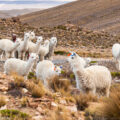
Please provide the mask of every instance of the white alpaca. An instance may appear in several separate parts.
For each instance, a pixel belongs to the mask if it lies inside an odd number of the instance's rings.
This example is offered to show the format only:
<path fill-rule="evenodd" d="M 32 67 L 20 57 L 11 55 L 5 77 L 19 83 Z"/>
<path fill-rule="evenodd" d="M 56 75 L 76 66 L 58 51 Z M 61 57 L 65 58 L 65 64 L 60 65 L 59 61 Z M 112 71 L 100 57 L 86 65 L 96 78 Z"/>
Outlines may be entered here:
<path fill-rule="evenodd" d="M 21 59 L 25 60 L 25 54 L 28 49 L 28 44 L 30 40 L 30 33 L 25 33 L 24 36 L 24 41 L 21 41 L 20 45 L 17 49 L 18 53 L 18 58 Z"/>
<path fill-rule="evenodd" d="M 53 53 L 54 55 L 54 50 L 57 44 L 57 38 L 56 37 L 52 37 L 50 40 L 49 48 L 49 52 L 48 53 L 45 57 L 45 58 L 52 59 Z"/>
<path fill-rule="evenodd" d="M 6 58 L 6 59 L 12 57 L 12 58 L 15 57 L 14 54 L 15 50 L 17 49 L 20 44 L 21 40 L 19 37 L 15 42 L 15 43 L 8 39 L 4 39 L 0 40 L 0 49 L 5 52 Z M 3 54 L 2 52 L 1 59 L 2 59 Z"/>
<path fill-rule="evenodd" d="M 41 45 L 37 53 L 40 57 L 40 61 L 44 60 L 44 57 L 48 54 L 49 50 L 49 41 L 47 39 L 44 43 L 44 45 Z"/>
<path fill-rule="evenodd" d="M 51 61 L 47 60 L 42 60 L 44 61 L 40 61 L 37 65 L 36 70 L 36 75 L 38 80 L 42 80 L 43 81 L 45 86 L 48 87 L 48 81 L 46 80 L 50 79 L 56 75 L 59 75 L 61 72 L 62 67 L 60 66 L 55 66 Z"/>
<path fill-rule="evenodd" d="M 97 90 L 104 90 L 105 93 L 108 98 L 109 96 L 109 92 L 111 84 L 111 74 L 107 67 L 95 65 L 85 68 L 83 62 L 82 58 L 80 61 L 79 57 L 80 58 L 76 53 L 72 53 L 68 59 L 69 62 L 72 68 L 75 75 L 76 79 L 77 88 L 83 90 L 81 91 L 87 90 L 91 91 L 94 94 L 98 93 L 97 92 Z"/>
<path fill-rule="evenodd" d="M 115 59 L 118 63 L 118 66 L 116 66 L 120 71 L 120 44 L 117 43 L 113 45 L 112 50 L 112 54 Z"/>
<path fill-rule="evenodd" d="M 90 62 L 92 61 L 91 58 L 84 58 L 84 59 L 86 63 L 85 67 L 89 66 Z"/>
<path fill-rule="evenodd" d="M 30 41 L 28 44 L 28 50 L 29 54 L 32 53 L 37 53 L 40 47 L 43 40 L 43 38 L 44 37 L 41 36 L 37 37 L 37 41 L 36 44 Z"/>
<path fill-rule="evenodd" d="M 30 31 L 28 32 L 30 35 L 30 41 L 34 40 L 36 37 L 34 31 Z"/>
<path fill-rule="evenodd" d="M 13 58 L 8 59 L 5 63 L 4 68 L 4 73 L 7 74 L 11 74 L 13 72 L 17 73 L 17 74 L 25 77 L 26 80 L 27 78 L 27 74 L 28 76 L 29 72 L 33 66 L 33 65 L 35 61 L 38 57 L 35 53 L 32 53 L 30 56 L 28 61 L 24 61 L 19 59 Z"/>

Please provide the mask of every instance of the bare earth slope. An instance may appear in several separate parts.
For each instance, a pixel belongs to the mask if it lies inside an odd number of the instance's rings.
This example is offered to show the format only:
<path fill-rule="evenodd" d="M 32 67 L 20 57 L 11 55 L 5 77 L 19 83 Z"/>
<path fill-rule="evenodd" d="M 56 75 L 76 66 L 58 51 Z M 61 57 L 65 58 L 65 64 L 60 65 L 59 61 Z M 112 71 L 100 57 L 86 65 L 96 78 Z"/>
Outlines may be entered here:
<path fill-rule="evenodd" d="M 104 29 L 109 31 L 112 32 L 119 32 L 120 20 L 120 0 L 77 0 L 79 1 L 69 3 L 67 4 L 41 11 L 35 12 L 31 14 L 24 15 L 20 17 L 23 22 L 26 22 L 36 27 L 45 26 L 54 26 L 67 23 L 67 21 L 70 21 L 72 23 L 81 25 L 81 26 L 90 28 L 94 30 L 100 30 Z"/>

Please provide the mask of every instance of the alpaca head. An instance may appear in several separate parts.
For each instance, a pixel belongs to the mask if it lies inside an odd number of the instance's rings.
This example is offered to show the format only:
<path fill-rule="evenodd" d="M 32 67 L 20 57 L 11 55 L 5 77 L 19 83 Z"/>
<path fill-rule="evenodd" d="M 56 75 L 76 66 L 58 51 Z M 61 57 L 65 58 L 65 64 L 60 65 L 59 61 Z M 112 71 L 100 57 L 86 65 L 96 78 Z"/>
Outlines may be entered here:
<path fill-rule="evenodd" d="M 30 36 L 30 40 L 34 40 L 35 39 L 35 35 L 34 31 L 31 31 L 29 32 Z"/>
<path fill-rule="evenodd" d="M 31 53 L 29 59 L 29 61 L 34 61 L 38 59 L 38 55 L 35 53 Z"/>
<path fill-rule="evenodd" d="M 50 40 L 50 44 L 55 45 L 57 44 L 57 38 L 56 37 L 52 37 Z"/>
<path fill-rule="evenodd" d="M 30 34 L 28 33 L 24 33 L 24 38 L 25 40 L 29 40 L 30 38 Z"/>
<path fill-rule="evenodd" d="M 86 63 L 86 66 L 92 61 L 91 58 L 86 58 L 84 59 Z"/>
<path fill-rule="evenodd" d="M 73 69 L 79 67 L 83 68 L 84 66 L 85 68 L 86 63 L 84 59 L 79 56 L 79 55 L 74 52 L 69 52 L 71 53 L 67 56 L 69 56 L 68 59 L 67 59 L 70 64 L 72 68 Z"/>
<path fill-rule="evenodd" d="M 42 36 L 38 36 L 40 37 L 37 37 L 37 43 L 41 43 L 43 41 L 43 37 Z"/>
<path fill-rule="evenodd" d="M 18 37 L 15 42 L 15 46 L 19 46 L 21 41 L 20 37 L 19 39 Z"/>
<path fill-rule="evenodd" d="M 54 69 L 54 71 L 56 75 L 60 75 L 62 70 L 62 66 L 56 66 L 55 64 Z"/>

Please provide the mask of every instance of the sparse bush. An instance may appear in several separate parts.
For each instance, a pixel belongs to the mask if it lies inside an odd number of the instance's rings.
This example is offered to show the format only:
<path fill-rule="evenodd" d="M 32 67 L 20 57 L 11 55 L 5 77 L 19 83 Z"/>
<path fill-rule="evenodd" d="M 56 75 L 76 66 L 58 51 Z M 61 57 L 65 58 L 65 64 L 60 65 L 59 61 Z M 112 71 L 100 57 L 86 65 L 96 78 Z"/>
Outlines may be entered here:
<path fill-rule="evenodd" d="M 75 97 L 76 103 L 78 110 L 85 110 L 85 107 L 86 109 L 89 105 L 89 102 L 96 102 L 98 100 L 97 97 L 90 94 L 82 94 L 82 93 L 78 96 L 77 94 Z"/>
<path fill-rule="evenodd" d="M 0 107 L 4 106 L 6 103 L 6 98 L 4 96 L 0 95 Z"/>
<path fill-rule="evenodd" d="M 32 72 L 30 72 L 28 76 L 28 79 L 36 79 L 36 77 L 34 73 Z"/>
<path fill-rule="evenodd" d="M 36 84 L 33 82 L 27 82 L 27 87 L 28 89 L 31 93 L 33 97 L 41 97 L 45 95 L 45 89 L 42 83 L 40 82 L 37 84 Z"/>
<path fill-rule="evenodd" d="M 120 79 L 120 72 L 111 72 L 112 77 L 119 77 Z"/>
<path fill-rule="evenodd" d="M 16 74 L 13 75 L 14 81 L 11 81 L 9 84 L 9 89 L 12 89 L 22 87 L 26 87 L 26 83 L 24 81 L 24 77 L 16 75 Z"/>
<path fill-rule="evenodd" d="M 48 115 L 50 117 L 46 120 L 72 120 L 70 113 L 70 112 L 67 111 L 63 106 L 59 106 L 56 110 L 51 112 L 51 110 Z"/>
<path fill-rule="evenodd" d="M 107 117 L 109 119 L 117 119 L 115 120 L 120 119 L 120 85 L 117 85 L 117 87 L 112 88 L 111 92 L 110 97 L 103 100 L 103 106 L 100 110 L 100 111 L 102 115 L 103 116 Z"/>
<path fill-rule="evenodd" d="M 9 118 L 11 120 L 30 120 L 30 116 L 28 114 L 20 112 L 21 111 L 15 110 L 11 110 L 7 109 L 5 110 L 1 110 L 0 113 L 2 117 Z"/>
<path fill-rule="evenodd" d="M 56 27 L 59 29 L 66 30 L 66 26 L 60 25 Z"/>
<path fill-rule="evenodd" d="M 55 51 L 54 54 L 57 55 L 67 55 L 68 53 L 69 52 L 61 51 Z"/>
<path fill-rule="evenodd" d="M 69 80 L 68 79 L 64 79 L 56 76 L 57 77 L 52 78 L 54 79 L 49 80 L 49 84 L 50 88 L 51 88 L 56 92 L 61 91 L 59 90 L 67 91 L 65 92 L 69 91 L 71 85 Z"/>

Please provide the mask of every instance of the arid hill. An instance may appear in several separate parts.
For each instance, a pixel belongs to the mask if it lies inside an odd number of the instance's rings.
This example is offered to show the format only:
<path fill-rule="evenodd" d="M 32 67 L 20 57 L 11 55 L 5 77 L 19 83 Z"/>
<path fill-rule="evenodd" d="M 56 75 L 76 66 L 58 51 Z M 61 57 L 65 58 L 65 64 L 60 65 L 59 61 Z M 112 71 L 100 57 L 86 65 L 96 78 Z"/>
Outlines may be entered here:
<path fill-rule="evenodd" d="M 0 10 L 0 18 L 5 18 L 16 17 L 16 16 L 28 14 L 34 12 L 41 10 L 39 9 L 34 9 L 30 8 L 32 9 L 20 9 L 6 10 Z"/>
<path fill-rule="evenodd" d="M 102 29 L 112 32 L 119 32 L 120 30 L 120 0 L 79 0 L 75 2 L 73 2 L 56 7 L 45 10 L 40 11 L 25 15 L 24 15 L 20 17 L 22 21 L 22 22 L 26 22 L 33 26 L 37 27 L 50 26 L 54 26 L 64 24 L 68 22 L 72 22 L 71 23 L 80 25 L 80 26 L 89 28 L 93 30 L 104 30 Z"/>

